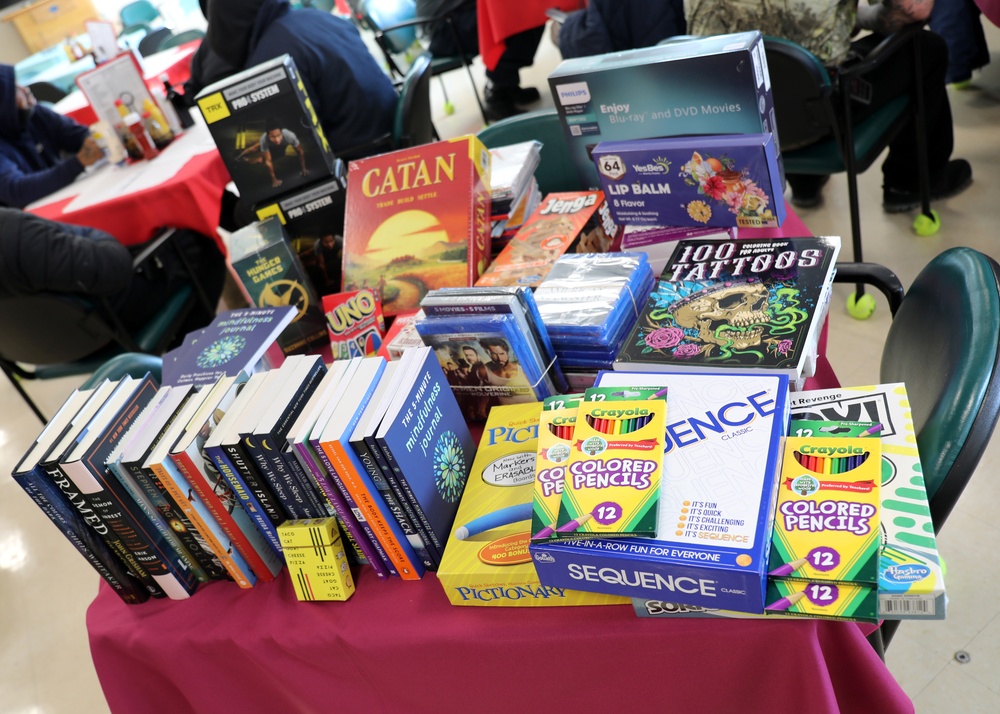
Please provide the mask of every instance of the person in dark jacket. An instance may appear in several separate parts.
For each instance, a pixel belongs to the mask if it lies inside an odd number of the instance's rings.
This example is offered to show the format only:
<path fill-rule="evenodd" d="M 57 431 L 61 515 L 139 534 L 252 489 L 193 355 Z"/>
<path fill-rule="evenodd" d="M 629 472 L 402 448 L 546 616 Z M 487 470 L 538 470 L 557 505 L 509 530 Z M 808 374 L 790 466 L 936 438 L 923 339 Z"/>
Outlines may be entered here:
<path fill-rule="evenodd" d="M 567 59 L 652 46 L 664 39 L 686 33 L 686 26 L 682 0 L 589 0 L 587 8 L 569 14 L 559 29 L 557 44 L 563 57 Z"/>
<path fill-rule="evenodd" d="M 129 331 L 135 331 L 150 321 L 189 277 L 173 249 L 162 248 L 137 270 L 133 270 L 133 252 L 110 234 L 96 229 L 55 222 L 14 208 L 0 208 L 0 298 L 45 292 L 68 293 L 96 299 L 104 297 Z M 188 231 L 172 238 L 196 268 L 200 282 L 210 300 L 218 302 L 225 278 L 225 262 L 221 254 L 207 238 Z M 179 334 L 206 325 L 212 317 L 200 310 L 194 312 Z"/>
<path fill-rule="evenodd" d="M 209 0 L 207 10 L 208 26 L 206 40 L 212 49 L 225 63 L 245 69 L 287 53 L 292 57 L 302 77 L 327 139 L 334 153 L 344 158 L 357 158 L 389 149 L 388 144 L 382 145 L 376 142 L 391 132 L 397 97 L 391 81 L 373 57 L 354 26 L 349 21 L 321 11 L 307 8 L 292 10 L 287 0 Z"/>
<path fill-rule="evenodd" d="M 89 133 L 88 128 L 37 103 L 30 90 L 17 84 L 13 66 L 0 64 L 0 205 L 21 208 L 69 184 L 88 166 L 103 158 L 103 153 Z"/>

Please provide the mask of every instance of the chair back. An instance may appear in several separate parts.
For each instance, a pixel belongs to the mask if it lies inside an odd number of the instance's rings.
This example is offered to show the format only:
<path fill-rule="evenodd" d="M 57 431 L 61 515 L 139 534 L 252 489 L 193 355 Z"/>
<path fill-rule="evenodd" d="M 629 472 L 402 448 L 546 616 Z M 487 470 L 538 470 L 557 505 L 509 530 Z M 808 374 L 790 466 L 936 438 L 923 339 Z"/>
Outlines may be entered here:
<path fill-rule="evenodd" d="M 542 143 L 540 162 L 535 174 L 542 195 L 553 192 L 578 191 L 583 187 L 570 157 L 569 149 L 561 122 L 556 109 L 546 109 L 512 116 L 493 123 L 479 131 L 477 135 L 488 149 L 536 139 Z"/>
<path fill-rule="evenodd" d="M 382 29 L 413 20 L 416 16 L 416 8 L 413 0 L 361 0 L 358 4 L 358 8 L 364 20 L 374 32 Z M 416 26 L 411 25 L 393 30 L 382 35 L 385 49 L 394 54 L 403 54 L 417 41 Z"/>
<path fill-rule="evenodd" d="M 68 93 L 51 82 L 41 81 L 29 84 L 28 88 L 38 101 L 45 102 L 53 104 L 58 102 L 66 96 Z"/>
<path fill-rule="evenodd" d="M 121 24 L 126 27 L 132 25 L 143 23 L 149 24 L 160 17 L 160 12 L 153 4 L 147 0 L 138 0 L 122 7 L 120 11 Z"/>
<path fill-rule="evenodd" d="M 797 43 L 781 38 L 766 36 L 764 41 L 768 72 L 772 85 L 777 131 L 782 151 L 792 151 L 834 136 L 835 119 L 832 108 L 833 87 L 827 70 L 816 56 Z"/>
<path fill-rule="evenodd" d="M 127 352 L 115 356 L 105 362 L 91 374 L 89 378 L 81 385 L 81 389 L 95 388 L 105 379 L 115 381 L 127 376 L 139 379 L 149 372 L 159 384 L 162 380 L 162 357 L 143 353 Z"/>
<path fill-rule="evenodd" d="M 883 351 L 879 378 L 883 383 L 902 382 L 906 383 L 935 533 L 940 530 L 973 473 L 989 441 L 1000 413 L 1000 380 L 998 376 L 998 352 L 1000 348 L 1000 266 L 991 258 L 970 248 L 953 248 L 937 256 L 916 276 L 892 322 Z"/>
<path fill-rule="evenodd" d="M 411 65 L 404 78 L 400 88 L 395 114 L 393 136 L 395 148 L 406 148 L 430 143 L 436 138 L 435 129 L 432 122 L 430 97 L 431 65 L 431 55 L 426 52 L 418 56 Z"/>
<path fill-rule="evenodd" d="M 157 51 L 179 46 L 195 40 L 200 40 L 205 38 L 205 31 L 194 29 L 185 30 L 175 34 L 167 36 L 160 44 Z"/>
<path fill-rule="evenodd" d="M 147 33 L 139 42 L 137 48 L 140 55 L 144 57 L 151 55 L 160 50 L 162 43 L 171 37 L 172 31 L 168 28 L 158 28 Z"/>
<path fill-rule="evenodd" d="M 0 298 L 0 359 L 37 365 L 45 365 L 76 361 L 113 342 L 113 332 L 93 304 L 86 300 L 69 295 L 48 293 Z"/>

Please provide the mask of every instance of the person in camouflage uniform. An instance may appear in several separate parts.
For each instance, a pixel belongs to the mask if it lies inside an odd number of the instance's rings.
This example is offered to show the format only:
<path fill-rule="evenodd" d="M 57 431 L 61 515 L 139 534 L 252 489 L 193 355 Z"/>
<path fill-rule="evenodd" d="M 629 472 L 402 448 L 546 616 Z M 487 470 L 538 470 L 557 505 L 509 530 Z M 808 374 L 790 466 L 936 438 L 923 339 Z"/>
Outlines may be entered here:
<path fill-rule="evenodd" d="M 684 0 L 685 16 L 689 34 L 704 36 L 752 30 L 794 41 L 812 52 L 829 68 L 866 56 L 883 37 L 913 22 L 926 22 L 933 6 L 933 0 L 885 0 L 869 4 L 855 0 Z M 922 54 L 923 84 L 928 138 L 928 164 L 930 171 L 932 200 L 947 198 L 964 190 L 972 181 L 972 168 L 965 159 L 951 159 L 954 140 L 950 105 L 945 84 L 947 46 L 938 35 L 926 30 L 916 37 Z M 883 164 L 883 207 L 888 212 L 903 212 L 919 207 L 916 122 L 911 121 L 890 145 L 889 154 Z M 870 104 L 856 104 L 852 112 L 853 121 L 860 122 L 899 96 L 916 92 L 910 51 L 896 53 L 865 77 L 873 85 Z M 790 174 L 786 177 L 792 189 L 791 203 L 801 208 L 814 207 L 822 201 L 821 190 L 828 177 Z M 852 41 L 851 37 L 859 30 L 869 30 L 870 34 Z"/>

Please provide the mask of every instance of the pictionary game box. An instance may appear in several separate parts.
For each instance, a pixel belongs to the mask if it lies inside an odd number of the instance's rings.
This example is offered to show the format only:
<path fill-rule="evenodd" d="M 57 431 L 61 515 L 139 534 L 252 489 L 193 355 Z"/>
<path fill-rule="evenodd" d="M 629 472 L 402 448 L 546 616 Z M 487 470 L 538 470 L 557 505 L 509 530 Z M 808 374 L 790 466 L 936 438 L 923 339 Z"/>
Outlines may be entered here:
<path fill-rule="evenodd" d="M 325 179 L 254 207 L 257 219 L 262 220 L 273 215 L 278 217 L 317 292 L 321 296 L 340 292 L 344 223 L 345 217 L 347 172 L 343 161 L 336 159 L 332 176 Z"/>
<path fill-rule="evenodd" d="M 746 612 L 763 613 L 767 566 L 784 435 L 788 416 L 788 377 L 733 372 L 673 373 L 600 372 L 598 387 L 667 387 L 667 424 L 663 436 L 663 471 L 656 538 L 592 538 L 573 541 L 532 542 L 530 550 L 542 584 Z"/>
<path fill-rule="evenodd" d="M 557 260 L 566 253 L 603 253 L 609 250 L 621 231 L 611 218 L 604 192 L 597 190 L 577 192 L 551 193 L 545 196 L 540 205 L 511 239 L 476 283 L 476 287 L 509 286 L 522 286 L 537 287 L 548 274 Z"/>
<path fill-rule="evenodd" d="M 571 157 L 584 187 L 599 188 L 599 177 L 589 152 L 600 142 L 684 135 L 775 133 L 774 108 L 762 37 L 758 31 L 703 38 L 634 50 L 564 60 L 549 77 L 549 85 L 568 141 Z"/>
<path fill-rule="evenodd" d="M 777 166 L 777 151 L 772 134 L 768 133 L 600 142 L 592 152 L 613 219 L 619 224 L 665 226 L 700 226 L 756 228 L 781 226 L 785 218 L 784 186 Z"/>
<path fill-rule="evenodd" d="M 542 409 L 540 401 L 520 404 L 494 406 L 490 411 L 437 575 L 452 605 L 523 607 L 612 604 L 628 604 L 627 598 L 573 590 L 561 585 L 544 585 L 539 582 L 528 549 L 531 525 L 539 421 Z"/>
<path fill-rule="evenodd" d="M 286 54 L 250 68 L 205 87 L 195 98 L 199 108 L 242 199 L 249 207 L 332 174 L 335 160 L 304 85 L 291 57 Z"/>
<path fill-rule="evenodd" d="M 343 261 L 343 291 L 373 287 L 380 292 L 383 310 L 386 317 L 418 308 L 424 294 L 440 287 L 471 287 L 482 273 L 490 257 L 491 212 L 490 197 L 490 153 L 475 136 L 469 135 L 356 160 L 349 163 Z"/>
<path fill-rule="evenodd" d="M 901 383 L 888 384 L 806 391 L 790 394 L 792 417 L 796 419 L 835 421 L 859 421 L 880 424 L 882 428 L 877 435 L 881 443 L 881 546 L 877 591 L 878 619 L 945 619 L 947 602 L 942 563 L 936 544 L 905 385 Z M 643 617 L 748 617 L 745 613 L 676 604 L 661 598 L 633 600 L 636 614 Z"/>

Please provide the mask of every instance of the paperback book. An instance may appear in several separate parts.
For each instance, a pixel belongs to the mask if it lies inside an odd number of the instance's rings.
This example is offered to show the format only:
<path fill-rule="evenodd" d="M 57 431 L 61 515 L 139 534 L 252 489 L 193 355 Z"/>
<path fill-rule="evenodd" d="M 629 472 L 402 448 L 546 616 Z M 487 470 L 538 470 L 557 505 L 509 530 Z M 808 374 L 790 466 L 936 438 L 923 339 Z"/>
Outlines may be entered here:
<path fill-rule="evenodd" d="M 618 371 L 693 371 L 726 368 L 787 375 L 796 387 L 813 372 L 819 336 L 828 306 L 840 241 L 839 237 L 805 237 L 731 241 L 683 240 L 677 243 L 674 253 L 649 296 L 637 324 L 624 343 L 613 366 Z"/>

